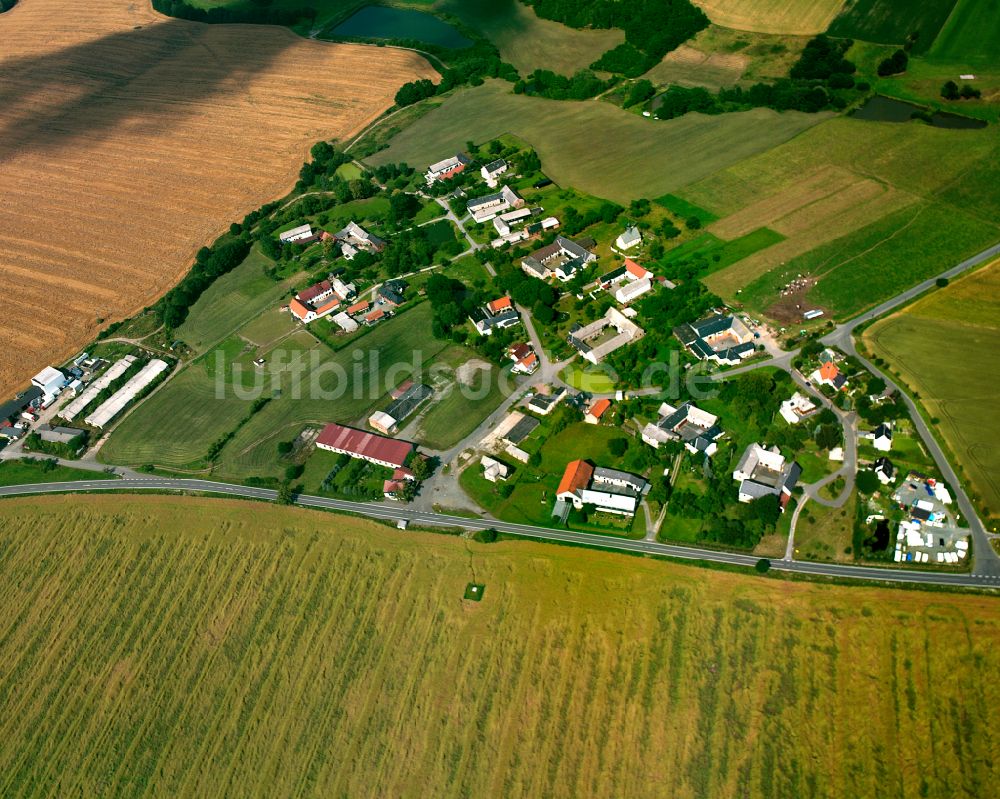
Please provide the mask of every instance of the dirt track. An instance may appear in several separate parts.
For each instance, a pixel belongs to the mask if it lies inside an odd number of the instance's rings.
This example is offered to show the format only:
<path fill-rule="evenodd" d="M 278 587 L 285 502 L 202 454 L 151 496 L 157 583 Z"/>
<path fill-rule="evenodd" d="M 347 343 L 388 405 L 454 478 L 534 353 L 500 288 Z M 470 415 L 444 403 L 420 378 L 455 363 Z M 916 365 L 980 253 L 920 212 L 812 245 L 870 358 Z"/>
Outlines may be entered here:
<path fill-rule="evenodd" d="M 207 25 L 160 17 L 142 0 L 90 0 L 85 6 L 73 0 L 23 0 L 0 18 L 0 283 L 5 312 L 0 320 L 0 398 L 22 387 L 39 368 L 72 353 L 100 328 L 98 321 L 124 317 L 155 299 L 184 275 L 196 250 L 244 214 L 290 187 L 311 144 L 321 138 L 347 138 L 384 111 L 402 82 L 437 75 L 419 55 L 395 49 L 329 44 L 305 40 L 280 27 Z"/>

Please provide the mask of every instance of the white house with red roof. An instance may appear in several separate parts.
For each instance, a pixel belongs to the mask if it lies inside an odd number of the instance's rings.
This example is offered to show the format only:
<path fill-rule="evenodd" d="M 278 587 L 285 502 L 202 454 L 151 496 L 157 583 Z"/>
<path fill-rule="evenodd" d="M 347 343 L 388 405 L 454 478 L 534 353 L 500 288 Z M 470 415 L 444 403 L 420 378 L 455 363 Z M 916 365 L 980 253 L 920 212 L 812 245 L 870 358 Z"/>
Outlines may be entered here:
<path fill-rule="evenodd" d="M 318 448 L 346 455 L 397 470 L 402 468 L 414 450 L 412 443 L 386 437 L 334 423 L 326 424 L 315 442 Z"/>
<path fill-rule="evenodd" d="M 298 293 L 289 304 L 289 309 L 293 316 L 303 323 L 307 324 L 319 318 L 334 312 L 340 307 L 342 299 L 335 291 L 329 280 L 323 280 Z"/>
<path fill-rule="evenodd" d="M 601 419 L 611 407 L 611 400 L 605 398 L 593 401 L 585 414 L 584 421 L 590 424 L 599 424 Z"/>
<path fill-rule="evenodd" d="M 449 179 L 461 173 L 470 164 L 470 159 L 465 154 L 460 152 L 455 155 L 430 165 L 424 176 L 427 185 L 432 185 L 434 182 Z"/>

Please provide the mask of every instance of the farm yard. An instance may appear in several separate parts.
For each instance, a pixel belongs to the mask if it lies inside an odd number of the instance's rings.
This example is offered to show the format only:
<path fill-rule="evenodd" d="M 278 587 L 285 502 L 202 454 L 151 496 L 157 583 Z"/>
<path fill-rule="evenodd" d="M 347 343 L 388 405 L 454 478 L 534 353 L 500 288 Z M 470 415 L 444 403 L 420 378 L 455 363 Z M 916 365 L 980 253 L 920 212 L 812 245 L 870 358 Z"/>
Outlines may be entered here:
<path fill-rule="evenodd" d="M 411 164 L 430 164 L 446 153 L 462 149 L 467 141 L 483 142 L 508 132 L 528 142 L 540 155 L 545 173 L 560 185 L 571 186 L 589 194 L 626 204 L 637 197 L 655 198 L 780 144 L 827 118 L 829 114 L 777 113 L 763 108 L 715 117 L 693 114 L 667 121 L 654 121 L 626 112 L 607 103 L 562 101 L 511 94 L 508 84 L 490 80 L 482 86 L 457 93 L 393 137 L 390 146 L 368 159 L 375 165 L 401 161 Z M 602 147 L 594 147 L 592 130 L 603 130 Z"/>
<path fill-rule="evenodd" d="M 92 496 L 5 500 L 0 506 L 0 578 L 3 582 L 0 709 L 0 790 L 8 795 L 203 796 L 225 794 L 434 796 L 871 796 L 890 783 L 899 796 L 985 795 L 996 778 L 997 733 L 989 712 L 1000 698 L 993 675 L 1000 666 L 1000 627 L 991 597 L 797 583 L 521 541 L 484 545 L 443 535 L 395 531 L 362 519 L 207 498 Z M 470 581 L 486 587 L 480 603 L 462 600 Z"/>
<path fill-rule="evenodd" d="M 0 332 L 6 353 L 0 368 L 0 391 L 9 395 L 44 364 L 67 355 L 109 321 L 131 314 L 173 286 L 188 269 L 197 249 L 263 201 L 287 192 L 309 147 L 318 139 L 350 137 L 388 107 L 401 83 L 436 74 L 420 56 L 406 51 L 311 42 L 276 27 L 204 25 L 158 16 L 146 3 L 94 0 L 81 21 L 78 5 L 67 0 L 31 0 L 0 16 L 2 88 L 0 92 L 0 210 L 5 221 L 0 234 L 0 282 L 7 304 Z M 58 323 L 35 310 L 61 297 Z"/>
<path fill-rule="evenodd" d="M 702 9 L 713 23 L 728 28 L 766 33 L 804 35 L 824 32 L 837 15 L 846 0 L 693 0 Z"/>
<path fill-rule="evenodd" d="M 885 359 L 906 385 L 919 396 L 919 403 L 936 422 L 933 426 L 958 464 L 962 466 L 975 494 L 980 498 L 979 506 L 995 519 L 1000 517 L 1000 431 L 996 419 L 994 375 L 983 359 L 985 352 L 991 351 L 1000 332 L 1000 263 L 992 263 L 919 300 L 898 313 L 878 322 L 864 333 L 864 342 L 871 352 Z"/>

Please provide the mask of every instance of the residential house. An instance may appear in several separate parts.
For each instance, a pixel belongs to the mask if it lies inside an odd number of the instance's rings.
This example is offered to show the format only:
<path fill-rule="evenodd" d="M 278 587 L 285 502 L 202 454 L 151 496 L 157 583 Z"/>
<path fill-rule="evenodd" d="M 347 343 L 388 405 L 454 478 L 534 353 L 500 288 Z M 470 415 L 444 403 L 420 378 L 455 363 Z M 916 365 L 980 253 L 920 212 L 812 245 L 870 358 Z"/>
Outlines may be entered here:
<path fill-rule="evenodd" d="M 481 169 L 481 176 L 490 188 L 495 188 L 498 184 L 497 177 L 502 174 L 508 171 L 509 165 L 506 160 L 500 158 L 485 164 Z"/>
<path fill-rule="evenodd" d="M 876 459 L 873 464 L 872 468 L 882 485 L 888 485 L 893 482 L 895 470 L 890 460 L 883 456 Z"/>
<path fill-rule="evenodd" d="M 585 422 L 591 424 L 599 424 L 601 419 L 611 406 L 611 399 L 603 398 L 592 402 L 584 417 Z"/>
<path fill-rule="evenodd" d="M 404 304 L 405 300 L 404 293 L 408 285 L 405 281 L 397 279 L 387 281 L 380 286 L 377 292 L 377 296 L 379 304 L 396 308 Z"/>
<path fill-rule="evenodd" d="M 893 433 L 891 425 L 887 423 L 879 424 L 871 435 L 872 442 L 875 449 L 880 451 L 887 452 L 891 450 Z"/>
<path fill-rule="evenodd" d="M 404 466 L 414 449 L 412 443 L 389 438 L 333 423 L 325 425 L 316 441 L 316 446 L 321 449 L 347 455 L 353 458 L 359 458 L 375 464 L 397 469 Z"/>
<path fill-rule="evenodd" d="M 828 386 L 838 390 L 846 390 L 847 384 L 847 379 L 841 372 L 836 364 L 831 360 L 825 360 L 821 366 L 810 375 L 810 380 L 815 384 Z"/>
<path fill-rule="evenodd" d="M 495 483 L 499 481 L 505 481 L 509 478 L 511 471 L 510 467 L 503 463 L 489 456 L 483 456 L 481 459 L 481 464 L 483 468 L 483 476 L 487 481 Z"/>
<path fill-rule="evenodd" d="M 661 444 L 671 441 L 681 441 L 687 450 L 693 454 L 702 453 L 710 458 L 717 450 L 717 442 L 724 434 L 716 416 L 698 408 L 689 401 L 676 408 L 666 403 L 661 404 L 659 411 L 660 419 L 655 423 L 648 423 L 641 432 L 642 440 L 657 450 Z"/>
<path fill-rule="evenodd" d="M 509 297 L 504 296 L 491 301 L 481 308 L 475 308 L 470 317 L 479 335 L 491 335 L 495 329 L 504 329 L 520 324 L 520 316 Z"/>
<path fill-rule="evenodd" d="M 622 312 L 615 308 L 609 308 L 604 317 L 584 326 L 574 325 L 568 336 L 569 343 L 589 362 L 597 364 L 605 357 L 619 348 L 639 339 L 646 334 L 644 330 L 625 316 Z M 616 332 L 613 336 L 608 333 L 609 328 Z"/>
<path fill-rule="evenodd" d="M 323 280 L 296 294 L 289 304 L 289 311 L 302 323 L 307 324 L 318 318 L 328 315 L 338 309 L 341 303 L 341 297 L 336 293 L 330 280 Z"/>
<path fill-rule="evenodd" d="M 358 251 L 364 251 L 373 255 L 384 250 L 386 245 L 385 241 L 367 231 L 355 222 L 351 221 L 341 230 L 334 234 L 335 240 L 341 244 L 341 252 L 347 260 L 352 260 Z"/>
<path fill-rule="evenodd" d="M 356 317 L 364 313 L 367 313 L 370 307 L 370 302 L 366 300 L 362 300 L 353 304 L 346 309 L 345 313 L 352 317 Z"/>
<path fill-rule="evenodd" d="M 786 506 L 802 470 L 796 462 L 787 462 L 776 446 L 768 449 L 754 442 L 745 451 L 733 473 L 733 479 L 740 483 L 738 499 L 742 503 L 748 503 L 766 496 L 778 496 L 782 509 Z"/>
<path fill-rule="evenodd" d="M 531 375 L 539 368 L 539 359 L 531 346 L 526 343 L 520 343 L 512 346 L 508 351 L 508 355 L 514 363 L 511 371 L 515 373 Z"/>
<path fill-rule="evenodd" d="M 364 315 L 363 320 L 366 325 L 371 326 L 378 323 L 387 316 L 387 315 L 383 308 L 378 307 Z"/>
<path fill-rule="evenodd" d="M 643 495 L 648 489 L 648 482 L 641 477 L 619 470 L 592 466 L 581 459 L 568 464 L 558 487 L 556 495 L 557 500 L 571 504 L 579 510 L 586 505 L 592 505 L 599 511 L 630 516 L 634 514 Z"/>
<path fill-rule="evenodd" d="M 790 399 L 783 401 L 779 410 L 780 415 L 790 424 L 796 424 L 803 419 L 813 414 L 816 410 L 816 405 L 812 402 L 804 395 L 796 391 Z"/>
<path fill-rule="evenodd" d="M 496 232 L 503 238 L 510 237 L 512 226 L 524 222 L 532 217 L 535 212 L 529 208 L 519 208 L 496 216 L 492 221 Z M 524 239 L 528 236 L 527 231 L 524 231 Z"/>
<path fill-rule="evenodd" d="M 318 238 L 309 224 L 304 224 L 278 234 L 278 239 L 283 243 L 308 243 L 314 241 Z"/>
<path fill-rule="evenodd" d="M 341 281 L 339 278 L 333 278 L 332 285 L 334 292 L 343 300 L 351 299 L 356 293 L 356 287 L 354 283 Z"/>
<path fill-rule="evenodd" d="M 753 341 L 754 335 L 738 316 L 715 314 L 693 323 L 687 323 L 674 328 L 674 334 L 691 354 L 700 360 L 709 360 L 722 365 L 736 365 L 754 354 L 755 348 Z"/>
<path fill-rule="evenodd" d="M 566 396 L 566 391 L 562 388 L 557 388 L 553 394 L 537 394 L 530 399 L 527 405 L 528 409 L 542 416 L 548 415 Z"/>
<path fill-rule="evenodd" d="M 558 236 L 553 243 L 535 251 L 521 261 L 522 270 L 530 276 L 542 279 L 547 279 L 554 274 L 562 283 L 572 279 L 580 268 L 594 261 L 597 257 L 580 243 L 563 236 Z"/>
<path fill-rule="evenodd" d="M 483 223 L 512 208 L 519 208 L 523 206 L 524 200 L 505 184 L 499 192 L 467 201 L 467 211 L 477 223 Z"/>
<path fill-rule="evenodd" d="M 460 152 L 453 156 L 430 165 L 424 176 L 428 186 L 435 182 L 452 178 L 462 172 L 468 165 L 471 161 L 468 156 Z"/>
<path fill-rule="evenodd" d="M 637 227 L 630 226 L 618 236 L 615 242 L 616 248 L 620 250 L 628 250 L 639 245 L 642 241 L 642 237 Z"/>

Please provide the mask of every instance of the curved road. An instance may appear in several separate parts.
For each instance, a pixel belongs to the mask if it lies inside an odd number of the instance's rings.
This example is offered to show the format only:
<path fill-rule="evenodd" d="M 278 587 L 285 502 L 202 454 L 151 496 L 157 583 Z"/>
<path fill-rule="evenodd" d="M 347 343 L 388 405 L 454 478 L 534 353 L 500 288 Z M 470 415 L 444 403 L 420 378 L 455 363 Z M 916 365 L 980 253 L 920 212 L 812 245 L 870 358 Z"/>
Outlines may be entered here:
<path fill-rule="evenodd" d="M 498 521 L 469 518 L 416 510 L 400 505 L 361 503 L 300 494 L 294 501 L 299 506 L 353 513 L 371 518 L 440 527 L 454 527 L 472 530 L 493 529 L 527 538 L 639 554 L 753 567 L 758 560 L 756 556 L 658 543 L 654 541 L 634 540 Z M 0 497 L 49 493 L 147 490 L 209 493 L 240 498 L 273 501 L 277 498 L 277 491 L 205 480 L 150 477 L 138 477 L 121 480 L 102 480 L 46 483 L 0 487 Z M 772 561 L 775 570 L 806 575 L 905 584 L 935 585 L 949 587 L 1000 588 L 1000 575 L 941 573 L 790 561 Z"/>

